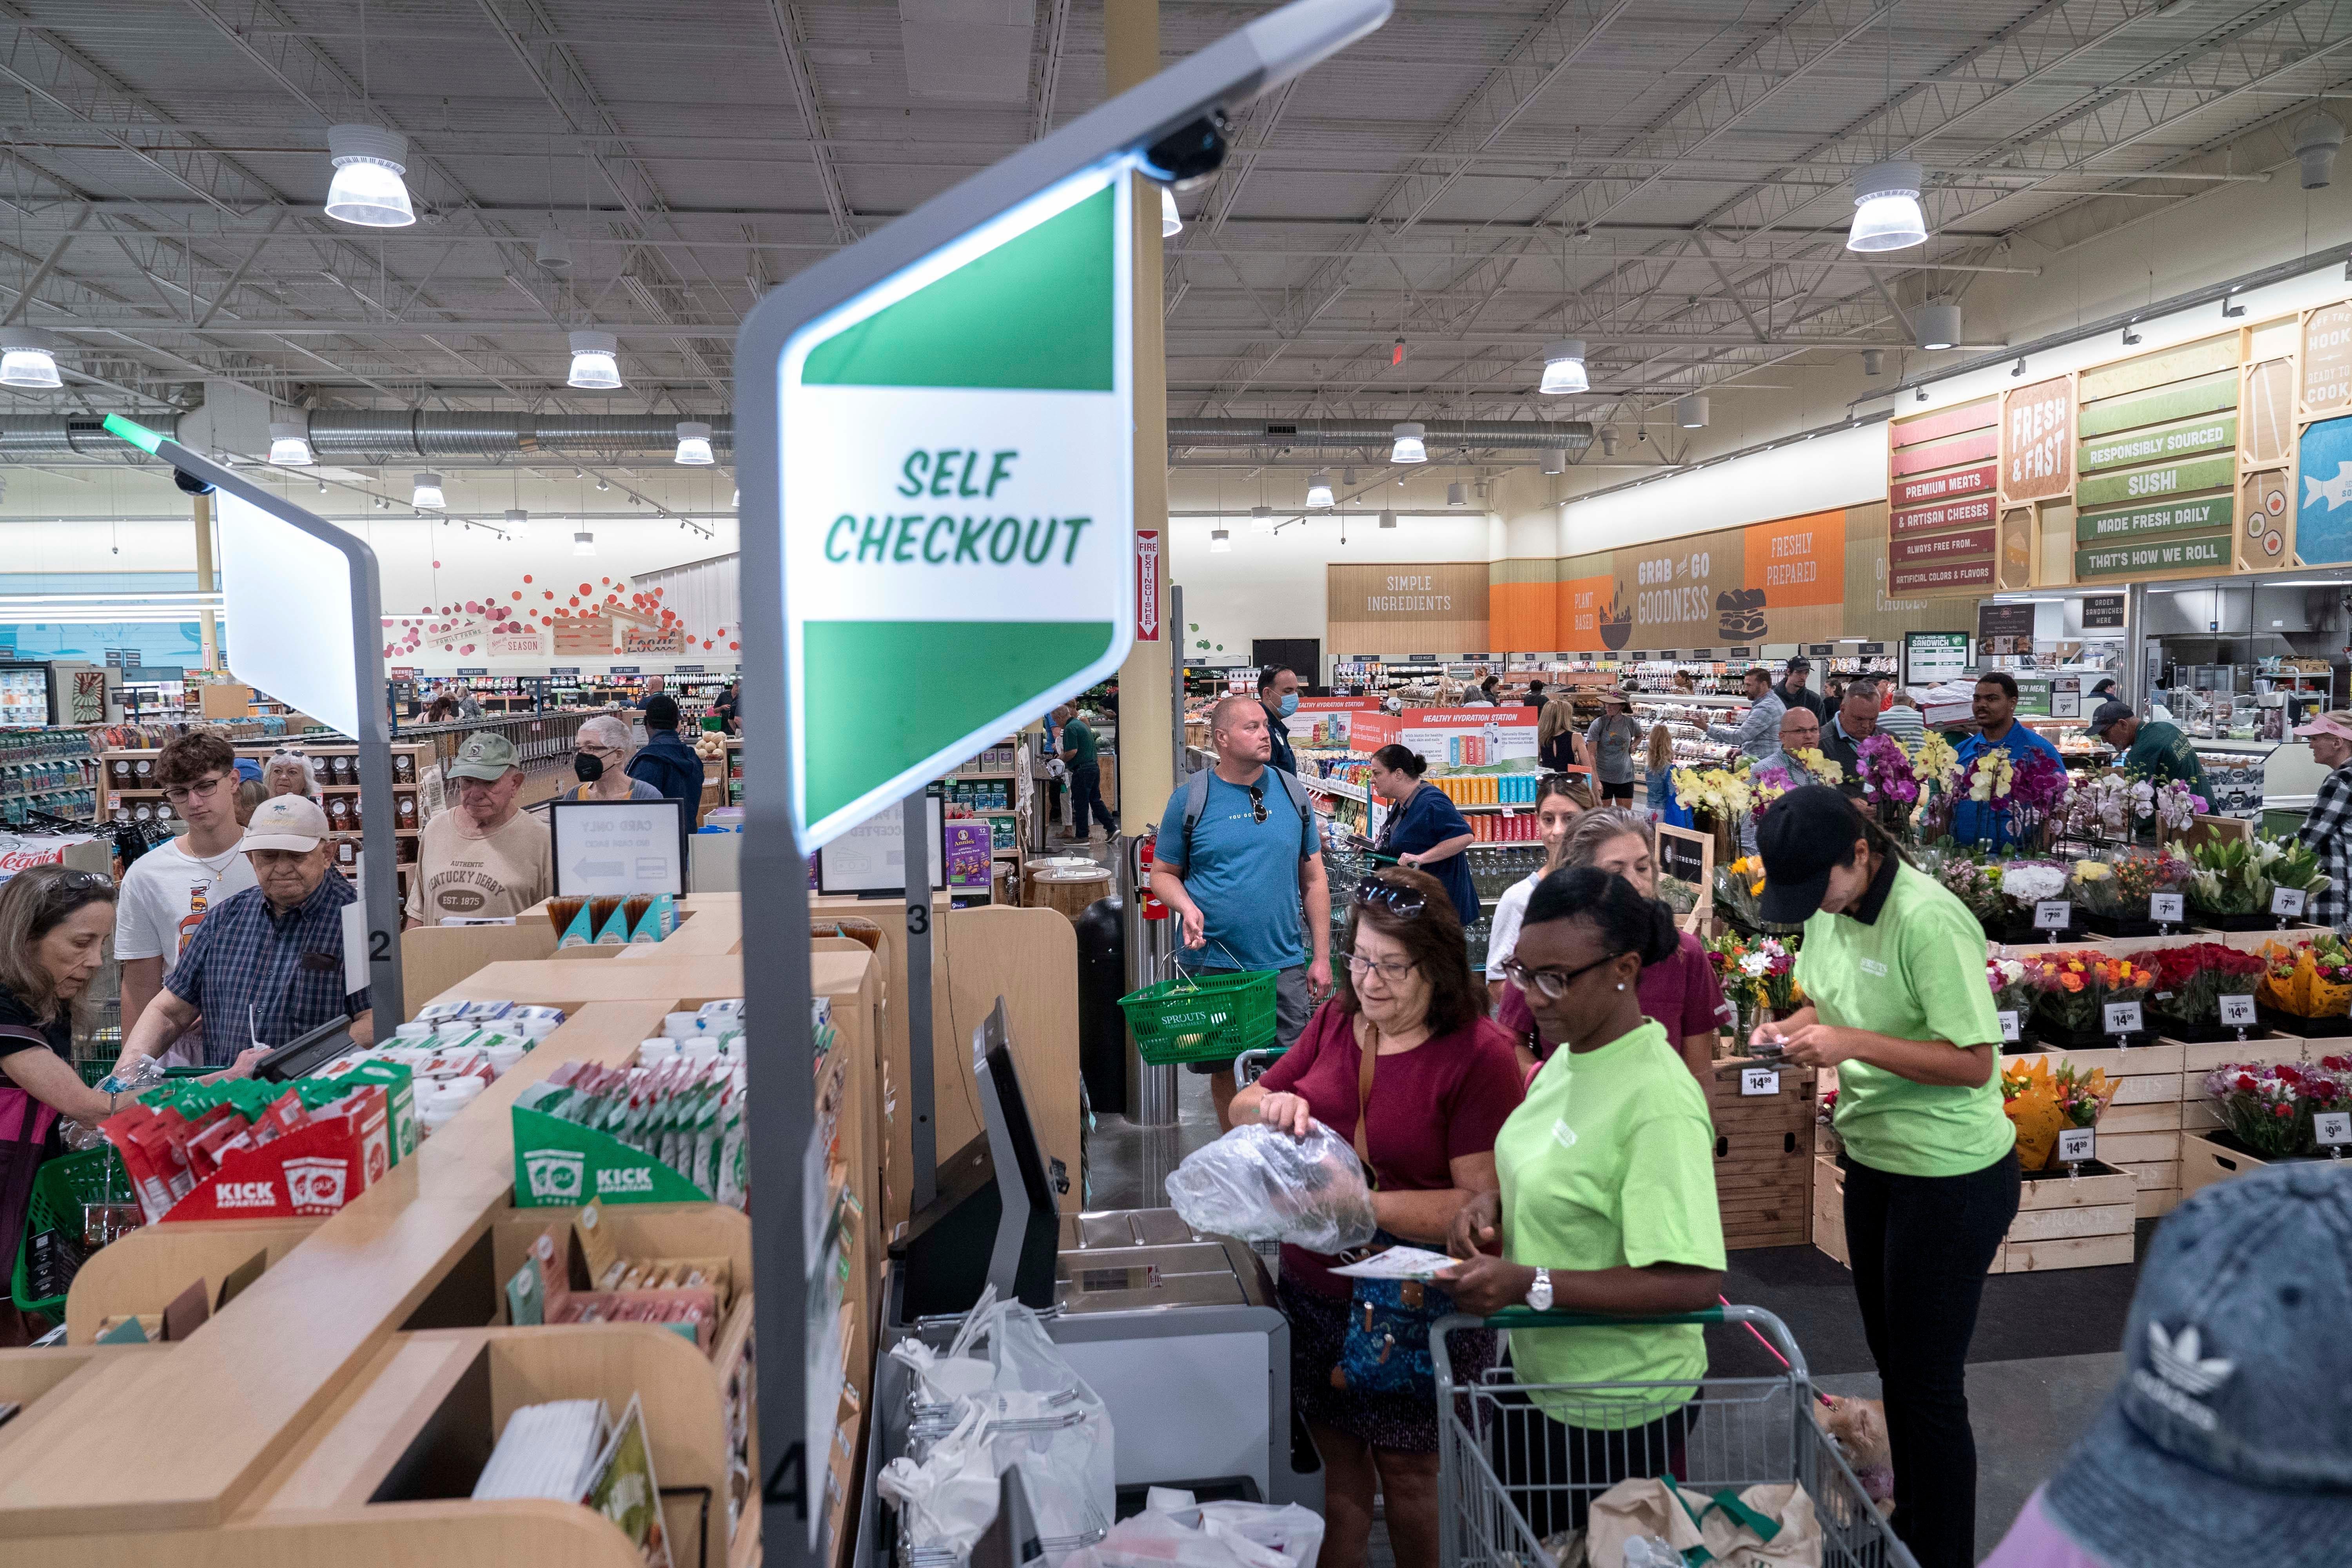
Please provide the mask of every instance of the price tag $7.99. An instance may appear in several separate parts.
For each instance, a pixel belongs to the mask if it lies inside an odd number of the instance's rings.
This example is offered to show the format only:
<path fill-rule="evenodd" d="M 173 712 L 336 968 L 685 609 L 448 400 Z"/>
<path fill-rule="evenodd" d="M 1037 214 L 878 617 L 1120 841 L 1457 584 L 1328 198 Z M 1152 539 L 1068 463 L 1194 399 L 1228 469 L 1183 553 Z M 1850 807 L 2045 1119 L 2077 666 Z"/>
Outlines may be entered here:
<path fill-rule="evenodd" d="M 2073 919 L 2071 900 L 2063 900 L 2038 901 L 2034 906 L 2033 925 L 2034 929 L 2055 931 L 2065 930 L 2072 924 Z"/>
<path fill-rule="evenodd" d="M 2178 893 L 2158 893 L 2151 896 L 2149 916 L 2151 922 L 2162 924 L 2180 924 L 2185 919 L 2184 896 Z"/>
<path fill-rule="evenodd" d="M 2271 908 L 2273 915 L 2289 918 L 2300 917 L 2304 914 L 2306 902 L 2306 894 L 2305 889 L 2279 887 L 2274 889 Z"/>

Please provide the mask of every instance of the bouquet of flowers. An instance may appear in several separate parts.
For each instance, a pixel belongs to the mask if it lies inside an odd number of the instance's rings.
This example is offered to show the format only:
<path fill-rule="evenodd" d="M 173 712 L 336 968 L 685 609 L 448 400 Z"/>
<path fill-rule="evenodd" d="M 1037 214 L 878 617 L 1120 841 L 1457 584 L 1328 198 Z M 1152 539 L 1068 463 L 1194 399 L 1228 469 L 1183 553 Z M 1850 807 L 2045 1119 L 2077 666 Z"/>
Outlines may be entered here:
<path fill-rule="evenodd" d="M 1780 766 L 1759 766 L 1750 770 L 1747 776 L 1755 815 L 1759 820 L 1769 808 L 1770 802 L 1802 785 L 1790 770 Z"/>
<path fill-rule="evenodd" d="M 2189 865 L 2167 851 L 2133 849 L 2110 861 L 2085 858 L 2075 862 L 2068 878 L 2068 896 L 2077 904 L 2095 914 L 2114 919 L 2147 921 L 2149 899 L 2156 893 L 2179 890 L 2189 876 Z"/>
<path fill-rule="evenodd" d="M 2207 804 L 2178 780 L 2160 784 L 2118 771 L 2107 769 L 2072 779 L 2056 805 L 2056 819 L 2066 835 L 2099 845 L 2129 838 L 2155 827 L 2177 834 L 2186 832 Z"/>
<path fill-rule="evenodd" d="M 1912 774 L 1922 795 L 1914 821 L 1923 841 L 1933 842 L 1948 834 L 1953 808 L 1957 803 L 1959 765 L 1956 751 L 1940 732 L 1929 731 L 1911 763 Z"/>
<path fill-rule="evenodd" d="M 2092 1127 L 2121 1085 L 2106 1079 L 2102 1068 L 2084 1074 L 2064 1060 L 2053 1071 L 2046 1057 L 2002 1068 L 2000 1075 L 2004 1109 L 2015 1126 L 2021 1167 L 2035 1171 L 2050 1169 L 2059 1131 L 2065 1127 Z"/>
<path fill-rule="evenodd" d="M 1995 1011 L 2017 1013 L 2021 1026 L 2033 1008 L 2034 988 L 2024 962 L 2011 959 L 1988 959 L 1986 966 L 1986 981 L 1992 994 Z"/>
<path fill-rule="evenodd" d="M 1766 880 L 1761 856 L 1746 856 L 1717 866 L 1715 875 L 1716 902 L 1742 925 L 1752 930 L 1789 932 L 1801 930 L 1801 926 L 1772 924 L 1762 918 L 1759 900 Z"/>
<path fill-rule="evenodd" d="M 2210 804 L 2205 797 L 2193 794 L 2183 781 L 2171 780 L 2157 787 L 2153 798 L 2154 814 L 2160 827 L 2175 834 L 2186 834 L 2194 825 L 2195 816 L 2210 810 Z"/>
<path fill-rule="evenodd" d="M 1673 771 L 1672 781 L 1676 801 L 1694 812 L 1706 811 L 1724 821 L 1731 821 L 1752 810 L 1752 796 L 1749 783 L 1745 774 L 1720 768 L 1703 769 L 1684 767 Z"/>
<path fill-rule="evenodd" d="M 2210 841 L 2189 847 L 2189 876 L 2187 891 L 2190 907 L 2210 919 L 2259 921 L 2269 918 L 2273 891 L 2281 887 L 2314 891 L 2326 889 L 2330 880 L 2319 871 L 2316 855 L 2299 840 L 2282 841 L 2259 833 L 2251 840 Z"/>
<path fill-rule="evenodd" d="M 2262 956 L 2264 968 L 2254 993 L 2260 1004 L 2303 1019 L 2344 1017 L 2352 1003 L 2352 953 L 2336 933 L 2327 932 L 2291 947 L 2275 942 L 2265 943 Z"/>
<path fill-rule="evenodd" d="M 2068 790 L 2068 774 L 2064 764 L 2042 751 L 2029 751 L 2011 767 L 2007 792 L 2011 837 L 2020 843 L 2036 841 L 2044 824 Z"/>
<path fill-rule="evenodd" d="M 2003 919 L 2009 925 L 2030 925 L 2036 903 L 2065 897 L 2068 884 L 2068 869 L 2061 864 L 2034 860 L 2018 860 L 2008 863 L 2000 873 L 2000 888 L 2004 902 Z"/>
<path fill-rule="evenodd" d="M 1756 1005 L 1759 990 L 1754 978 L 1743 965 L 1750 949 L 1748 939 L 1735 933 L 1726 933 L 1704 941 L 1711 968 L 1727 1001 L 1743 1014 Z"/>
<path fill-rule="evenodd" d="M 1767 937 L 1759 939 L 1740 959 L 1740 967 L 1757 988 L 1762 1005 L 1782 1015 L 1794 1011 L 1803 1005 L 1802 992 L 1794 978 L 1795 955 L 1779 941 Z"/>
<path fill-rule="evenodd" d="M 2347 1059 L 2328 1057 L 2317 1067 L 2292 1064 L 2225 1066 L 2208 1075 L 2203 1085 L 2230 1134 L 2259 1157 L 2275 1159 L 2317 1152 L 2312 1118 L 2319 1112 L 2344 1109 L 2352 1102 L 2352 1084 L 2343 1069 Z"/>
<path fill-rule="evenodd" d="M 2104 1033 L 2104 1007 L 2107 1003 L 2143 999 L 2153 986 L 2154 973 L 2126 955 L 2111 956 L 2090 951 L 2047 952 L 2026 962 L 2035 995 L 2035 1016 L 2052 1033 L 2079 1040 L 2093 1038 Z"/>
<path fill-rule="evenodd" d="M 1970 909 L 1989 934 L 2005 928 L 2009 919 L 1999 876 L 1966 852 L 1955 849 L 1941 853 L 1931 851 L 1923 857 L 1923 868 Z"/>
<path fill-rule="evenodd" d="M 2221 1030 L 2219 999 L 2224 995 L 2252 995 L 2266 968 L 2263 957 L 2219 943 L 2199 942 L 2153 950 L 2145 954 L 2155 977 L 2148 1001 L 2148 1009 L 2173 1022 L 2181 1032 L 2193 1036 L 2218 1036 Z"/>

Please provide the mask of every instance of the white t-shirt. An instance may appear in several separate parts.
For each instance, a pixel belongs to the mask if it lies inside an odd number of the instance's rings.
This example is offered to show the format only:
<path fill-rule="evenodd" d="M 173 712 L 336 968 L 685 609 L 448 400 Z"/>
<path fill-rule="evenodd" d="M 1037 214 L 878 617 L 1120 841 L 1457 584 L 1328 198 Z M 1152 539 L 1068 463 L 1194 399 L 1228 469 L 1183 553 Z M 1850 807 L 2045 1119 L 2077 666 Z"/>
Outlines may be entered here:
<path fill-rule="evenodd" d="M 257 885 L 248 857 L 236 847 L 205 859 L 188 852 L 184 835 L 152 849 L 131 865 L 120 886 L 114 950 L 118 961 L 162 957 L 166 975 L 207 910 L 236 893 Z M 184 1044 L 195 1053 L 191 1059 L 201 1060 L 204 1033 L 200 1025 L 174 1041 L 174 1052 Z"/>
<path fill-rule="evenodd" d="M 1514 957 L 1516 943 L 1534 889 L 1547 873 L 1539 869 L 1507 889 L 1496 903 L 1490 919 L 1490 932 L 1487 947 L 1486 977 L 1493 982 L 1507 979 L 1503 967 Z"/>
<path fill-rule="evenodd" d="M 520 811 L 486 837 L 460 830 L 460 811 L 453 806 L 432 817 L 420 837 L 419 859 L 411 875 L 406 914 L 430 925 L 448 916 L 491 918 L 516 916 L 551 893 L 551 845 L 549 828 L 537 816 Z"/>

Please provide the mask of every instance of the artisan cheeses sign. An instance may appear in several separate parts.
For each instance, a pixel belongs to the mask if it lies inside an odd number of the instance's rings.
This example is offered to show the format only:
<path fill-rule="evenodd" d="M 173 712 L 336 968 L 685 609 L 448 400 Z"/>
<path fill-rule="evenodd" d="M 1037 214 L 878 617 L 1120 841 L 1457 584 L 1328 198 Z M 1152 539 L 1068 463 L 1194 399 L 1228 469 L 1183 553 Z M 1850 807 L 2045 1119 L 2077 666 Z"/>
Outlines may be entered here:
<path fill-rule="evenodd" d="M 1896 537 L 1991 523 L 1995 513 L 1995 499 L 1989 494 L 1964 500 L 1894 512 L 1890 521 L 1890 534 Z"/>

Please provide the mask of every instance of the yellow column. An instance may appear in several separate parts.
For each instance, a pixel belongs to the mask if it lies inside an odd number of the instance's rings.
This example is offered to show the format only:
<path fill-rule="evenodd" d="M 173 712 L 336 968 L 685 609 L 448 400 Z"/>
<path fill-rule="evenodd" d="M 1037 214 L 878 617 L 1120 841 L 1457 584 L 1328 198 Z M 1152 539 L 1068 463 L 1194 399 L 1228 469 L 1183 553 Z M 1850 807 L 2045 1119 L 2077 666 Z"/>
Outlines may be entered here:
<path fill-rule="evenodd" d="M 1135 305 L 1132 357 L 1134 389 L 1134 527 L 1160 531 L 1160 641 L 1136 643 L 1119 675 L 1120 709 L 1117 740 L 1118 812 L 1122 830 L 1134 834 L 1155 817 L 1175 783 L 1171 727 L 1171 659 L 1181 647 L 1182 629 L 1167 620 L 1165 584 L 1176 575 L 1168 521 L 1165 352 L 1160 200 L 1157 186 L 1137 175 L 1134 205 Z M 1160 71 L 1159 0 L 1106 0 L 1105 20 L 1108 89 L 1114 96 Z"/>
<path fill-rule="evenodd" d="M 209 495 L 194 496 L 193 512 L 195 539 L 196 586 L 201 594 L 212 594 L 215 585 L 213 553 L 212 525 L 212 504 Z M 200 611 L 201 644 L 204 668 L 209 671 L 221 668 L 218 647 L 216 616 L 209 605 Z"/>

